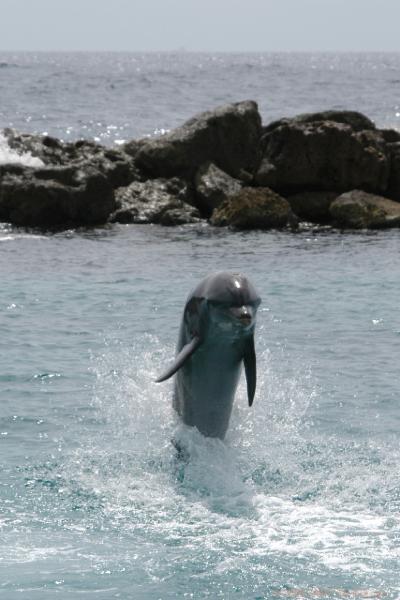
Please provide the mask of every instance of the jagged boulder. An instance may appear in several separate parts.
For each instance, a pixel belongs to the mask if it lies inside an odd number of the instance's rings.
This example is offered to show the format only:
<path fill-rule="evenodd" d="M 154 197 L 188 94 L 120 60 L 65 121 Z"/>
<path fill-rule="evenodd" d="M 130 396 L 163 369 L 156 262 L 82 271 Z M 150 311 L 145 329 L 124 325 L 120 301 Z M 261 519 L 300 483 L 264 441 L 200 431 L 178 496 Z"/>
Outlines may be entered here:
<path fill-rule="evenodd" d="M 361 113 L 356 111 L 336 110 L 328 110 L 311 113 L 305 113 L 289 118 L 284 118 L 274 121 L 263 128 L 263 134 L 268 133 L 282 125 L 298 124 L 298 125 L 318 122 L 327 121 L 349 125 L 353 131 L 375 130 L 376 128 L 375 124 L 367 117 Z"/>
<path fill-rule="evenodd" d="M 303 221 L 322 224 L 327 224 L 332 221 L 332 217 L 329 208 L 333 200 L 338 196 L 338 192 L 326 191 L 313 191 L 309 192 L 302 192 L 286 197 L 294 213 Z"/>
<path fill-rule="evenodd" d="M 66 155 L 63 142 L 56 138 L 46 135 L 39 135 L 27 133 L 21 133 L 14 129 L 10 128 L 5 128 L 2 133 L 10 148 L 21 155 L 28 152 L 33 156 L 38 158 L 45 164 L 61 165 L 66 163 Z"/>
<path fill-rule="evenodd" d="M 99 170 L 107 179 L 113 188 L 127 185 L 135 179 L 140 179 L 141 175 L 131 156 L 118 148 L 108 148 L 92 141 L 86 140 L 80 140 L 73 142 L 63 142 L 55 137 L 30 134 L 22 134 L 13 129 L 7 128 L 2 131 L 9 146 L 21 155 L 28 152 L 34 157 L 38 158 L 47 166 L 71 166 L 81 170 L 93 167 Z"/>
<path fill-rule="evenodd" d="M 233 195 L 241 190 L 243 186 L 243 182 L 232 177 L 217 167 L 215 164 L 208 162 L 201 166 L 195 177 L 195 187 L 197 204 L 204 215 L 210 216 L 213 210 L 219 206 L 225 199 Z"/>
<path fill-rule="evenodd" d="M 400 142 L 400 131 L 393 129 L 380 129 L 379 131 L 385 142 L 390 143 L 388 144 L 393 143 Z"/>
<path fill-rule="evenodd" d="M 119 188 L 116 192 L 116 198 L 117 208 L 110 218 L 110 222 L 129 223 L 152 223 L 166 225 L 176 225 L 199 222 L 200 215 L 197 209 L 188 203 L 192 198 L 186 182 L 177 178 L 171 179 L 156 179 L 143 182 L 134 182 L 127 187 Z"/>
<path fill-rule="evenodd" d="M 334 220 L 338 226 L 343 228 L 364 229 L 364 228 L 373 229 L 396 227 L 400 227 L 400 203 L 388 199 L 384 197 L 373 195 L 360 190 L 353 190 L 353 191 L 342 194 L 333 201 L 330 207 L 330 211 Z"/>
<path fill-rule="evenodd" d="M 109 215 L 115 208 L 115 202 L 112 188 L 104 175 L 94 167 L 87 167 L 83 170 L 75 167 L 67 167 L 33 168 L 20 165 L 3 165 L 0 171 L 0 220 L 20 226 L 55 230 L 81 226 L 90 226 L 105 223 Z"/>
<path fill-rule="evenodd" d="M 288 225 L 297 226 L 297 220 L 290 207 L 288 201 L 271 190 L 267 188 L 252 188 L 246 187 L 230 198 L 226 199 L 212 214 L 211 223 L 216 226 L 231 226 L 240 229 L 263 229 L 282 228 Z"/>
<path fill-rule="evenodd" d="M 285 194 L 316 190 L 322 190 L 342 192 L 357 188 L 373 192 L 384 192 L 388 184 L 390 163 L 385 142 L 379 131 L 373 130 L 356 131 L 348 124 L 330 121 L 297 122 L 293 121 L 279 125 L 266 134 L 263 139 L 263 159 L 255 178 L 257 185 L 266 186 Z"/>
<path fill-rule="evenodd" d="M 160 137 L 149 138 L 134 146 L 137 150 L 134 157 L 137 165 L 151 177 L 166 177 L 179 176 L 192 177 L 201 165 L 209 161 L 213 162 L 221 169 L 234 177 L 242 178 L 253 174 L 258 166 L 260 157 L 259 150 L 259 142 L 261 135 L 261 119 L 256 103 L 251 100 L 223 106 L 212 111 L 205 112 L 191 119 L 176 129 Z"/>
<path fill-rule="evenodd" d="M 108 148 L 96 143 L 85 140 L 79 140 L 70 145 L 77 155 L 77 159 L 75 164 L 80 164 L 81 168 L 85 168 L 85 164 L 95 167 L 105 175 L 111 186 L 115 189 L 122 186 L 126 186 L 133 181 L 142 179 L 142 175 L 136 166 L 133 159 L 128 154 L 117 148 Z"/>

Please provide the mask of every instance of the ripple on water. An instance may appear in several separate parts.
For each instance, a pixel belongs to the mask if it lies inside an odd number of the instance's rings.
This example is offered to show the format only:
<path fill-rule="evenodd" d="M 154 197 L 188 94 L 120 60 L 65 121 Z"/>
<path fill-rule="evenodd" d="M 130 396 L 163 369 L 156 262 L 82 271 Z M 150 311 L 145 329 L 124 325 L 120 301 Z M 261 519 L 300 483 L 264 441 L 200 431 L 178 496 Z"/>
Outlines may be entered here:
<path fill-rule="evenodd" d="M 218 234 L 214 249 L 216 269 L 226 262 L 245 271 L 250 255 L 253 275 L 264 299 L 257 335 L 259 385 L 252 411 L 247 408 L 245 385 L 241 383 L 227 441 L 209 440 L 175 422 L 170 407 L 171 386 L 152 383 L 173 354 L 183 300 L 191 283 L 209 264 L 211 230 L 189 235 L 187 230 L 169 232 L 139 229 L 119 229 L 119 237 L 105 231 L 106 244 L 78 234 L 74 240 L 55 236 L 46 238 L 46 251 L 33 241 L 28 254 L 16 243 L 17 271 L 2 263 L 11 285 L 0 292 L 1 307 L 21 302 L 21 318 L 9 322 L 6 309 L 2 343 L 8 343 L 0 385 L 4 394 L 1 428 L 9 445 L 0 488 L 2 505 L 1 520 L 2 590 L 11 595 L 19 588 L 30 599 L 92 592 L 97 597 L 174 598 L 179 597 L 210 598 L 353 597 L 397 597 L 399 589 L 399 452 L 394 431 L 396 423 L 396 370 L 391 371 L 395 343 L 396 263 L 377 269 L 380 254 L 391 257 L 398 241 L 390 235 L 340 245 L 341 237 L 318 238 L 319 251 L 310 251 L 301 236 L 274 237 Z M 188 463 L 178 462 L 170 438 L 180 436 L 191 454 Z M 180 279 L 171 286 L 169 264 L 179 256 Z M 150 275 L 144 265 L 144 254 L 158 258 Z M 362 276 L 358 263 L 363 252 L 371 269 Z M 383 330 L 371 322 L 381 318 L 388 327 Z M 313 278 L 307 277 L 309 260 L 313 263 Z M 260 254 L 248 254 L 254 243 Z M 56 268 L 50 256 L 53 251 L 57 257 Z M 383 277 L 385 296 L 380 292 Z"/>

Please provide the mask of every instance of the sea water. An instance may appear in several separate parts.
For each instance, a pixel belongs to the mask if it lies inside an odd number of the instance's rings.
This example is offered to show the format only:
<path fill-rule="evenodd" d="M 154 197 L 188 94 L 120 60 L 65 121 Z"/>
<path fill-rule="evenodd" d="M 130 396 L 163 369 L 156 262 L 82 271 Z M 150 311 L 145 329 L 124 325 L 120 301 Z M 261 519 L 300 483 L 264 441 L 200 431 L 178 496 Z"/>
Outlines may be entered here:
<path fill-rule="evenodd" d="M 253 600 L 289 598 L 398 598 L 400 594 L 399 356 L 400 316 L 398 305 L 400 270 L 398 231 L 346 233 L 331 231 L 241 233 L 200 225 L 171 228 L 115 225 L 96 230 L 69 231 L 53 235 L 15 229 L 6 224 L 0 226 L 0 597 L 5 599 L 82 598 L 143 600 L 180 598 Z M 398 77 L 399 55 L 113 55 L 1 55 L 0 78 L 8 82 L 1 115 L 2 125 L 68 137 L 86 134 L 108 143 L 170 127 L 198 110 L 245 97 L 257 99 L 266 117 L 335 106 L 362 109 L 382 125 L 396 126 L 396 107 L 389 80 Z M 172 382 L 153 383 L 173 357 L 185 298 L 202 276 L 218 269 L 241 270 L 249 276 L 262 297 L 257 326 L 258 388 L 252 409 L 247 406 L 245 382 L 241 382 L 226 441 L 207 439 L 178 422 L 171 408 Z M 132 68 L 120 78 L 121 103 L 110 104 L 105 80 L 115 84 L 118 73 L 110 64 L 136 64 L 143 70 L 135 81 Z M 191 453 L 188 463 L 178 462 L 170 439 L 179 434 Z M 335 82 L 347 80 L 347 94 L 333 93 Z M 240 87 L 234 72 L 247 73 Z M 287 112 L 283 100 L 290 88 Z M 358 96 L 368 86 L 370 96 Z"/>

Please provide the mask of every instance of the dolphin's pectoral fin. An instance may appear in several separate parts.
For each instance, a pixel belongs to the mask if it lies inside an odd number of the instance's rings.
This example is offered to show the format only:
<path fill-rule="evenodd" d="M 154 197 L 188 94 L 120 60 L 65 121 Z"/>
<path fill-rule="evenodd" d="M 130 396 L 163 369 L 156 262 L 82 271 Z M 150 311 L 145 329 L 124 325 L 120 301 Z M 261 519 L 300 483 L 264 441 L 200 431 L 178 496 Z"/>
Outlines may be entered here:
<path fill-rule="evenodd" d="M 251 338 L 247 341 L 243 357 L 245 370 L 245 374 L 247 383 L 247 388 L 248 400 L 249 406 L 252 406 L 253 401 L 256 389 L 256 357 L 254 343 L 254 338 L 252 335 Z"/>
<path fill-rule="evenodd" d="M 195 336 L 189 343 L 185 345 L 176 357 L 174 362 L 168 370 L 155 381 L 158 383 L 164 381 L 168 379 L 177 372 L 197 349 L 201 345 L 202 341 L 200 337 Z"/>

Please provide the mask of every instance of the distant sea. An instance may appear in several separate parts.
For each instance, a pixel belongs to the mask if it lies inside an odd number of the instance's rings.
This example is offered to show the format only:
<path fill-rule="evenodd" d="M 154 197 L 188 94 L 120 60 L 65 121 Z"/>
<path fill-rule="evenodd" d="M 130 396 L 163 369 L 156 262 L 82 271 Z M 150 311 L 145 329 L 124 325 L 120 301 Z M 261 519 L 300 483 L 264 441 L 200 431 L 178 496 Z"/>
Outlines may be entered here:
<path fill-rule="evenodd" d="M 346 233 L 332 232 L 233 232 L 204 225 L 176 227 L 120 225 L 48 235 L 0 225 L 0 598 L 29 600 L 81 598 L 137 600 L 202 599 L 242 600 L 400 598 L 400 353 L 400 237 L 398 231 Z M 23 132 L 47 133 L 68 141 L 84 137 L 109 145 L 171 129 L 200 111 L 243 98 L 256 100 L 265 123 L 280 117 L 329 108 L 360 110 L 382 127 L 400 128 L 400 54 L 237 54 L 1 53 L 0 58 L 0 127 L 14 127 Z M 206 438 L 178 424 L 171 410 L 171 382 L 157 385 L 153 381 L 173 356 L 184 300 L 191 289 L 205 274 L 218 269 L 241 270 L 251 278 L 262 297 L 256 339 L 259 384 L 253 407 L 248 409 L 242 381 L 226 442 Z M 170 440 L 178 427 L 190 446 L 191 458 L 187 465 L 177 463 Z M 32 164 L 31 155 L 17 156 L 0 137 L 0 162 L 15 160 Z"/>

